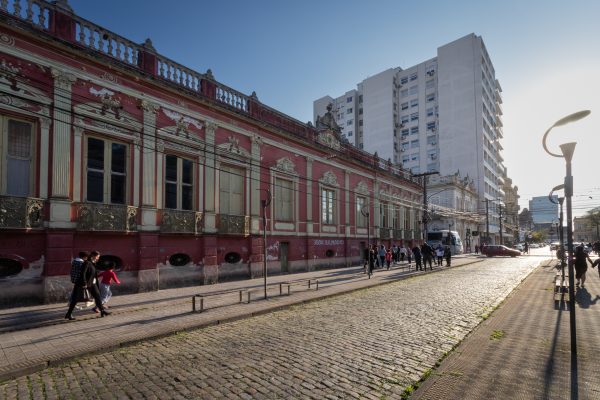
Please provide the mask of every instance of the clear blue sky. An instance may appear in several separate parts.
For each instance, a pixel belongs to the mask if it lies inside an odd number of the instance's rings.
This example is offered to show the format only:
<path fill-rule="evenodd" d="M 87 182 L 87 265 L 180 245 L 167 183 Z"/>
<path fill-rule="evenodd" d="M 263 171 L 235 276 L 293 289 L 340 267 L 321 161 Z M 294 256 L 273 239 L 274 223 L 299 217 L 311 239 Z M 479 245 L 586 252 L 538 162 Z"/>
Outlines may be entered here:
<path fill-rule="evenodd" d="M 592 109 L 591 117 L 550 133 L 549 145 L 558 152 L 558 143 L 578 141 L 573 166 L 575 181 L 574 214 L 580 214 L 600 203 L 600 85 L 600 1 L 515 0 L 477 1 L 366 1 L 346 0 L 318 1 L 264 0 L 242 1 L 221 0 L 217 2 L 185 0 L 167 2 L 154 0 L 69 0 L 76 13 L 112 31 L 140 43 L 149 36 L 158 52 L 192 69 L 203 72 L 210 68 L 217 80 L 246 94 L 255 91 L 262 102 L 304 122 L 312 120 L 312 101 L 324 95 L 339 96 L 365 78 L 391 67 L 406 68 L 436 56 L 437 47 L 473 32 L 483 37 L 503 90 L 504 156 L 509 175 L 519 187 L 522 207 L 527 207 L 527 200 L 533 196 L 546 195 L 552 187 L 562 183 L 565 161 L 545 155 L 541 145 L 541 138 L 545 130 L 563 116 L 582 109 Z"/>

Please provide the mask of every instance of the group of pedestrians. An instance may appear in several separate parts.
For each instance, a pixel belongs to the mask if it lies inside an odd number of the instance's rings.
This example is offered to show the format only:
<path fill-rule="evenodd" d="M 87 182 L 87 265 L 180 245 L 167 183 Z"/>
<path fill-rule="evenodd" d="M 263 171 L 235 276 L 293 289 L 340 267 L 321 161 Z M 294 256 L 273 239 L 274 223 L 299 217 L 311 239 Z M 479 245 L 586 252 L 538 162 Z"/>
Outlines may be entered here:
<path fill-rule="evenodd" d="M 448 268 L 451 264 L 451 252 L 449 246 L 444 247 L 440 245 L 434 250 L 428 243 L 424 243 L 420 246 L 416 244 L 413 248 L 409 247 L 393 245 L 391 248 L 387 248 L 382 244 L 378 246 L 374 244 L 369 245 L 365 250 L 364 255 L 364 265 L 365 271 L 370 276 L 375 268 L 386 268 L 388 271 L 392 264 L 407 261 L 410 266 L 414 257 L 416 270 L 426 270 L 428 264 L 431 269 L 433 269 L 434 257 L 436 260 L 436 265 L 441 267 L 444 259 Z"/>
<path fill-rule="evenodd" d="M 99 252 L 93 251 L 90 253 L 83 251 L 73 261 L 71 267 L 71 280 L 74 286 L 69 301 L 69 307 L 64 319 L 75 320 L 73 313 L 77 302 L 86 302 L 93 299 L 95 306 L 92 310 L 103 317 L 111 314 L 107 310 L 108 306 L 107 304 L 112 296 L 111 287 L 111 282 L 120 283 L 111 265 L 106 270 L 98 272 L 96 268 L 96 264 L 100 257 Z"/>

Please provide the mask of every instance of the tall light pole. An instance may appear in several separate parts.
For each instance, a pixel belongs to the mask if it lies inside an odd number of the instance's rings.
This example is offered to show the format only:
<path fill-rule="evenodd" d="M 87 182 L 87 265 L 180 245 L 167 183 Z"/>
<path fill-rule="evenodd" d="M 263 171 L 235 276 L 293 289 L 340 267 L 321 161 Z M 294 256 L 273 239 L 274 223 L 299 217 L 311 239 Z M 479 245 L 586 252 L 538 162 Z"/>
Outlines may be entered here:
<path fill-rule="evenodd" d="M 553 188 L 548 197 L 552 203 L 559 204 L 560 208 L 559 221 L 559 229 L 558 233 L 559 241 L 559 251 L 556 253 L 560 255 L 561 276 L 563 282 L 565 273 L 564 269 L 565 265 L 565 259 L 563 229 L 563 205 L 564 197 L 558 197 L 558 203 L 554 200 L 553 193 L 556 191 L 565 189 L 564 183 Z"/>
<path fill-rule="evenodd" d="M 437 174 L 439 174 L 438 170 L 419 174 L 413 174 L 412 177 L 423 177 L 423 209 L 424 209 L 422 221 L 423 221 L 423 242 L 427 242 L 427 233 L 428 227 L 427 225 L 429 221 L 428 208 L 427 185 L 427 176 Z"/>
<path fill-rule="evenodd" d="M 267 223 L 266 214 L 267 208 L 271 203 L 271 193 L 269 189 L 259 189 L 266 191 L 268 197 L 264 200 L 261 200 L 263 211 L 263 246 L 264 250 L 263 259 L 263 266 L 264 288 L 264 299 L 267 300 L 267 238 L 266 234 L 267 230 Z"/>
<path fill-rule="evenodd" d="M 559 146 L 562 154 L 556 154 L 549 151 L 546 142 L 547 137 L 549 133 L 553 128 L 577 121 L 588 116 L 591 111 L 583 110 L 569 115 L 554 123 L 545 133 L 542 140 L 542 144 L 545 151 L 550 155 L 554 157 L 564 158 L 566 163 L 566 175 L 564 181 L 564 192 L 566 200 L 567 214 L 567 231 L 568 235 L 567 240 L 568 245 L 569 297 L 570 321 L 571 345 L 571 368 L 573 372 L 577 370 L 576 324 L 575 313 L 574 280 L 573 249 L 572 203 L 573 189 L 573 180 L 571 168 L 571 163 L 575 148 L 576 142 L 565 143 Z"/>
<path fill-rule="evenodd" d="M 360 210 L 361 214 L 367 218 L 367 244 L 366 248 L 368 255 L 368 259 L 367 268 L 369 280 L 371 276 L 371 268 L 370 270 L 371 262 L 370 240 L 370 207 L 368 202 L 367 204 L 362 206 Z"/>

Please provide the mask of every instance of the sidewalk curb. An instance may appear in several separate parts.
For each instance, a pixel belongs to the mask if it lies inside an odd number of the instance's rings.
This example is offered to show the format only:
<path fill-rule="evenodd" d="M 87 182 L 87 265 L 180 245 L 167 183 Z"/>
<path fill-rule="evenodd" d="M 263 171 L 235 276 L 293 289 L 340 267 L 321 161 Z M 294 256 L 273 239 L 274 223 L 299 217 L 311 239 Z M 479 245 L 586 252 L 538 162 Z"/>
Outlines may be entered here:
<path fill-rule="evenodd" d="M 34 360 L 23 362 L 22 366 L 13 364 L 0 370 L 0 383 L 26 375 L 34 373 L 50 367 L 57 367 L 85 356 L 91 356 L 117 350 L 138 344 L 144 341 L 155 340 L 170 336 L 178 332 L 185 332 L 233 322 L 271 313 L 296 306 L 352 293 L 416 277 L 445 271 L 448 268 L 410 273 L 393 280 L 375 281 L 369 286 L 344 290 L 333 293 L 322 293 L 329 288 L 322 288 L 319 292 L 311 291 L 312 294 L 317 293 L 314 297 L 307 299 L 298 299 L 292 303 L 268 306 L 261 310 L 208 321 L 186 326 L 177 330 L 169 329 L 162 332 L 152 333 L 144 337 L 118 342 L 113 345 L 104 346 L 100 349 L 85 350 L 67 353 L 63 356 L 48 360 Z M 452 266 L 450 268 L 458 268 L 484 261 L 484 259 L 478 259 L 458 265 Z"/>

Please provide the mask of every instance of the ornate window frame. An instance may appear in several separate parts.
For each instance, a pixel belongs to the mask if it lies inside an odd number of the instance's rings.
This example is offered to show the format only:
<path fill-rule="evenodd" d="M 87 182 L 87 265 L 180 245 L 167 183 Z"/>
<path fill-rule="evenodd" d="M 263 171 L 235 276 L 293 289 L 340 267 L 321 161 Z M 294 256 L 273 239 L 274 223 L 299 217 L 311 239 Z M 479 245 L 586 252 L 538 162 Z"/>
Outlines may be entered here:
<path fill-rule="evenodd" d="M 299 211 L 299 175 L 296 171 L 296 167 L 289 157 L 286 156 L 279 159 L 276 162 L 270 169 L 271 177 L 271 183 L 273 198 L 271 205 L 271 212 L 273 223 L 273 231 L 283 231 L 287 232 L 292 231 L 298 231 Z M 283 221 L 277 219 L 276 202 L 276 196 L 277 190 L 276 186 L 278 180 L 284 180 L 292 182 L 292 203 L 291 208 L 292 217 L 291 221 Z"/>
<path fill-rule="evenodd" d="M 332 171 L 326 171 L 319 180 L 319 220 L 321 227 L 321 232 L 332 233 L 338 233 L 338 227 L 340 219 L 340 186 L 338 182 L 337 177 Z M 325 190 L 333 192 L 333 208 L 332 223 L 326 223 L 323 219 L 323 204 L 324 200 L 323 195 Z"/>

